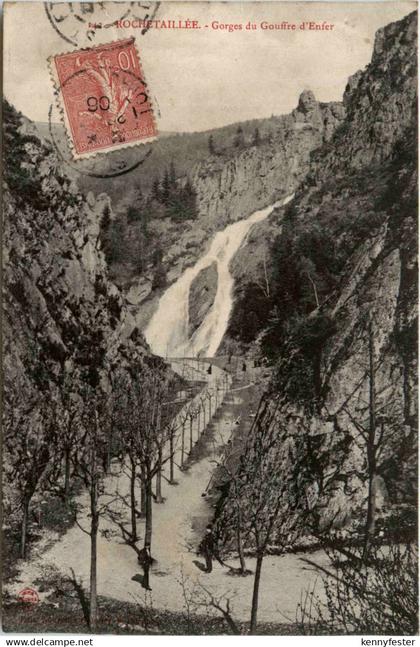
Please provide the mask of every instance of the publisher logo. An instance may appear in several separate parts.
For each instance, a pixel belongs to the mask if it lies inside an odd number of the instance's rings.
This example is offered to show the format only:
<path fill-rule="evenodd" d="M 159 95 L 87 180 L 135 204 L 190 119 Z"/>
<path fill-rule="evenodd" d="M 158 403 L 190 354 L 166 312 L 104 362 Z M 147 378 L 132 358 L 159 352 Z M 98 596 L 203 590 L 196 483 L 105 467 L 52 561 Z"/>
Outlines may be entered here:
<path fill-rule="evenodd" d="M 22 602 L 25 603 L 35 604 L 39 602 L 39 598 L 38 594 L 36 590 L 29 587 L 27 587 L 20 591 L 18 595 L 18 599 Z"/>

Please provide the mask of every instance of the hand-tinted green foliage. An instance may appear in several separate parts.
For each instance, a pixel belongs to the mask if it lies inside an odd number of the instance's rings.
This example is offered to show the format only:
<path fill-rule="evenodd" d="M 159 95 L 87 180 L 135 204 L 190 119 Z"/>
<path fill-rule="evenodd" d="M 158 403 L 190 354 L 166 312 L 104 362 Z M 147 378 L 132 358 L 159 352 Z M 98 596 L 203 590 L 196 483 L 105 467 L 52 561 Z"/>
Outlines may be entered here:
<path fill-rule="evenodd" d="M 402 252 L 415 244 L 415 215 L 417 206 L 415 184 L 416 139 L 413 133 L 407 133 L 386 164 L 329 175 L 322 179 L 315 176 L 308 177 L 294 201 L 288 206 L 281 222 L 281 229 L 271 246 L 268 281 L 269 293 L 263 291 L 257 282 L 246 285 L 238 296 L 229 327 L 229 335 L 240 342 L 249 343 L 261 335 L 262 350 L 267 359 L 276 365 L 276 374 L 279 387 L 286 390 L 291 398 L 303 403 L 320 397 L 322 389 L 320 382 L 320 366 L 325 345 L 335 330 L 334 322 L 327 314 L 342 284 L 348 277 L 348 262 L 351 256 L 376 234 L 387 219 L 390 234 L 387 239 L 392 246 L 401 246 Z M 404 205 L 404 220 L 401 219 L 401 205 Z M 405 275 L 410 270 L 403 268 Z"/>
<path fill-rule="evenodd" d="M 259 286 L 251 283 L 246 285 L 237 298 L 237 305 L 234 309 L 229 324 L 229 328 L 228 332 L 230 337 L 241 342 L 250 343 L 255 340 L 258 333 L 266 324 L 270 311 L 270 303 Z M 244 316 L 244 309 L 246 306 L 246 316 Z"/>
<path fill-rule="evenodd" d="M 43 189 L 42 180 L 39 174 L 39 168 L 42 163 L 49 158 L 52 149 L 48 143 L 43 142 L 36 136 L 30 133 L 25 133 L 25 125 L 22 115 L 18 112 L 4 98 L 3 103 L 3 145 L 4 179 L 16 203 L 19 207 L 29 202 L 33 207 L 41 211 L 47 210 L 51 205 L 51 200 L 48 192 Z M 68 191 L 70 180 L 60 169 L 57 164 L 54 168 L 54 180 L 62 190 L 62 198 L 63 209 L 66 205 L 75 206 L 81 199 Z"/>
<path fill-rule="evenodd" d="M 40 208 L 47 208 L 48 204 L 43 198 L 39 179 L 25 167 L 25 162 L 28 161 L 28 153 L 25 147 L 28 144 L 40 144 L 39 139 L 32 135 L 28 135 L 20 133 L 21 125 L 21 115 L 12 108 L 8 102 L 4 99 L 3 104 L 3 120 L 4 126 L 3 131 L 4 143 L 3 141 L 5 178 L 8 184 L 10 191 L 14 193 L 17 203 L 20 204 L 28 200 Z"/>
<path fill-rule="evenodd" d="M 287 323 L 288 336 L 284 338 L 282 346 L 282 357 L 277 360 L 275 377 L 278 387 L 286 392 L 291 400 L 304 405 L 310 402 L 316 403 L 322 394 L 321 373 L 321 362 L 324 345 L 336 330 L 334 322 L 328 315 L 315 311 L 315 315 L 308 317 L 297 315 L 293 316 Z"/>
<path fill-rule="evenodd" d="M 117 207 L 115 219 L 111 219 L 108 205 L 104 210 L 101 221 L 101 243 L 108 263 L 112 270 L 116 265 L 120 265 L 119 274 L 122 266 L 129 277 L 139 275 L 149 269 L 153 272 L 153 287 L 164 287 L 166 283 L 166 270 L 162 263 L 162 256 L 160 248 L 161 240 L 160 229 L 155 227 L 165 220 L 165 227 L 170 227 L 171 223 L 176 224 L 194 220 L 198 214 L 196 193 L 189 179 L 184 182 L 177 181 L 174 163 L 165 169 L 162 179 L 156 177 L 148 195 L 144 195 L 139 183 Z"/>

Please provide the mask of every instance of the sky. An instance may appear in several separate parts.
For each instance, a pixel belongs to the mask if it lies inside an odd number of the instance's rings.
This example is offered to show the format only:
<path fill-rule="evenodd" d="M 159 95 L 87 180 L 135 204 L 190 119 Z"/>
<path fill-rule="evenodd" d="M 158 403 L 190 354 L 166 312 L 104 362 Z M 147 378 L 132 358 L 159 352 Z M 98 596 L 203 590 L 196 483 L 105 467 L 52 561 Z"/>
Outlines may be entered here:
<path fill-rule="evenodd" d="M 174 30 L 152 29 L 142 36 L 139 29 L 115 28 L 98 31 L 95 44 L 135 36 L 144 74 L 153 98 L 159 130 L 173 132 L 188 132 L 213 128 L 239 121 L 287 113 L 296 107 L 301 90 L 311 89 L 319 101 L 341 100 L 348 77 L 370 62 L 376 29 L 407 15 L 417 7 L 415 2 L 231 2 L 226 2 L 162 3 L 155 18 L 162 20 L 197 20 L 201 28 L 193 30 Z M 4 92 L 9 101 L 26 116 L 35 121 L 48 121 L 48 109 L 53 102 L 53 87 L 48 66 L 48 57 L 90 45 L 81 31 L 77 37 L 77 46 L 68 43 L 52 28 L 42 2 L 17 2 L 4 5 Z M 286 21 L 297 24 L 297 30 L 263 30 L 259 27 L 263 21 L 274 24 Z M 333 24 L 333 30 L 299 30 L 302 21 Z M 242 24 L 242 30 L 231 31 L 211 28 L 214 21 L 224 24 Z M 109 15 L 120 17 L 120 5 L 104 3 Z M 55 9 L 59 18 L 68 15 L 68 3 L 59 3 Z M 57 24 L 63 29 L 71 26 L 69 17 Z M 249 21 L 257 25 L 257 30 L 246 30 L 245 26 Z M 72 3 L 75 12 L 80 10 L 80 3 Z M 53 111 L 53 120 L 59 120 L 59 114 Z"/>

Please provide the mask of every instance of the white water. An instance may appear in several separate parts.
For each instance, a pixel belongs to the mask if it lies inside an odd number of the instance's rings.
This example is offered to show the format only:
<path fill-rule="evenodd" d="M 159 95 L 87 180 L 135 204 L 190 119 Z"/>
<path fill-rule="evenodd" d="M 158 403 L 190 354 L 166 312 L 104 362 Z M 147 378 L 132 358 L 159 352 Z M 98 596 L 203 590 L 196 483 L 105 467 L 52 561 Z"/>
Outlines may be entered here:
<path fill-rule="evenodd" d="M 186 269 L 174 284 L 168 288 L 160 299 L 157 310 L 151 319 L 144 334 L 154 354 L 170 357 L 190 357 L 200 355 L 210 357 L 215 355 L 226 331 L 233 303 L 233 287 L 234 281 L 229 268 L 230 263 L 253 225 L 266 219 L 276 207 L 287 204 L 293 197 L 293 195 L 281 201 L 255 212 L 247 218 L 230 225 L 215 235 L 208 250 L 196 263 L 193 267 Z M 218 275 L 217 291 L 211 308 L 191 338 L 188 337 L 188 310 L 190 286 L 195 277 L 214 262 L 216 263 Z"/>

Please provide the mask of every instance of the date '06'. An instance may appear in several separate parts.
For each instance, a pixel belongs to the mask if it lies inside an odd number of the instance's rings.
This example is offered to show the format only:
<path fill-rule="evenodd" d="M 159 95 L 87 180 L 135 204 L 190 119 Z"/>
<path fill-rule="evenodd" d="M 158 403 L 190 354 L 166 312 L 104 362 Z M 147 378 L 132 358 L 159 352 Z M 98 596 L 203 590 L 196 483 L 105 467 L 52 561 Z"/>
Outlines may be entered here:
<path fill-rule="evenodd" d="M 110 110 L 110 99 L 105 95 L 98 98 L 93 96 L 87 97 L 87 105 L 88 111 L 93 113 L 99 110 L 106 111 Z M 137 94 L 136 99 L 138 99 L 138 105 L 144 105 L 148 101 L 148 96 L 145 92 L 141 92 Z M 131 107 L 134 115 L 137 120 L 141 114 L 151 111 L 150 109 L 142 110 L 136 110 L 136 107 L 132 105 Z M 121 124 L 125 123 L 126 119 L 123 114 L 120 114 L 117 119 L 117 122 Z M 131 103 L 131 100 L 126 97 L 124 102 Z"/>
<path fill-rule="evenodd" d="M 105 95 L 98 98 L 90 95 L 87 99 L 87 103 L 88 111 L 93 113 L 99 110 L 106 111 L 110 109 L 110 99 Z M 123 51 L 118 54 L 118 62 L 121 70 L 126 71 L 132 66 L 136 68 L 133 52 L 130 51 L 131 62 L 127 53 Z M 137 102 L 140 106 L 145 104 L 148 100 L 148 96 L 144 91 L 137 94 L 136 99 L 143 98 Z M 135 118 L 138 119 L 140 114 L 151 111 L 150 109 L 137 111 L 135 106 L 131 106 Z M 126 120 L 124 116 L 120 114 L 117 119 L 118 123 L 123 124 Z M 131 103 L 127 96 L 124 102 Z"/>

